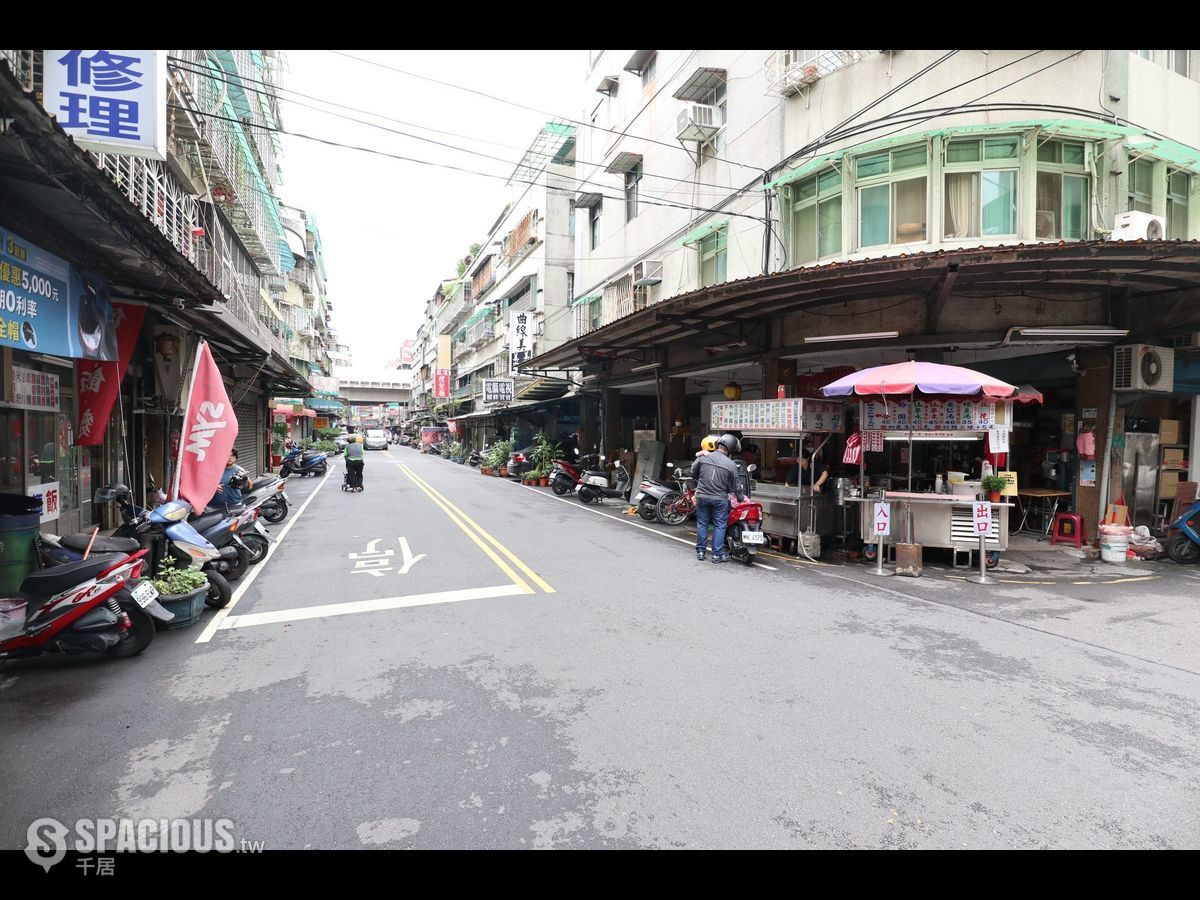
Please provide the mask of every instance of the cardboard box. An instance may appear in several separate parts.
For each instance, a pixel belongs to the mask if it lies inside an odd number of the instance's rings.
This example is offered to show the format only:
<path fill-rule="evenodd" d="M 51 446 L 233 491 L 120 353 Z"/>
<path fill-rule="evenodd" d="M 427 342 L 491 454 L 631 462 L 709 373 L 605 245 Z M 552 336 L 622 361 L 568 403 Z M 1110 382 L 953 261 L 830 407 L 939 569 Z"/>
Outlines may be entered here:
<path fill-rule="evenodd" d="M 1168 444 L 1180 442 L 1180 420 L 1161 419 L 1159 432 L 1160 442 Z"/>
<path fill-rule="evenodd" d="M 1160 471 L 1159 476 L 1158 499 L 1174 499 L 1178 484 L 1180 480 L 1180 472 L 1174 472 Z"/>
<path fill-rule="evenodd" d="M 1162 452 L 1162 465 L 1165 467 L 1171 467 L 1178 468 L 1183 466 L 1185 457 L 1185 450 L 1182 448 L 1164 448 Z"/>

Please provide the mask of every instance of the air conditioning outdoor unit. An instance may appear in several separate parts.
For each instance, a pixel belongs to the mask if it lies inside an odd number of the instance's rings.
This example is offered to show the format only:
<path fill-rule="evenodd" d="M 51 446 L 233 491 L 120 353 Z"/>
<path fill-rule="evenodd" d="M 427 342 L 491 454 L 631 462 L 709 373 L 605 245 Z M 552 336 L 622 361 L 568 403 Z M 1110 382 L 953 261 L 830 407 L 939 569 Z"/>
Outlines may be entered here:
<path fill-rule="evenodd" d="M 647 259 L 634 264 L 632 271 L 632 278 L 634 286 L 647 286 L 661 283 L 663 279 L 663 261 Z"/>
<path fill-rule="evenodd" d="M 1173 391 L 1174 349 L 1141 344 L 1117 346 L 1114 352 L 1114 391 L 1147 391 L 1168 393 Z"/>
<path fill-rule="evenodd" d="M 1116 215 L 1114 222 L 1114 226 L 1107 240 L 1163 240 L 1166 232 L 1166 218 L 1139 211 L 1131 211 Z"/>
<path fill-rule="evenodd" d="M 711 140 L 724 124 L 724 111 L 719 107 L 693 103 L 689 103 L 679 113 L 677 120 L 677 139 L 681 141 L 705 143 Z"/>

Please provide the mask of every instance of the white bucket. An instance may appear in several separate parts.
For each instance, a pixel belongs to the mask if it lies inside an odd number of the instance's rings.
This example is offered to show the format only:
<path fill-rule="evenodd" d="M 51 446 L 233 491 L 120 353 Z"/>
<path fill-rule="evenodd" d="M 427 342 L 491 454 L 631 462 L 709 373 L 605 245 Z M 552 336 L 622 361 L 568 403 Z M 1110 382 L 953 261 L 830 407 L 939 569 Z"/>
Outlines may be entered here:
<path fill-rule="evenodd" d="M 1100 526 L 1100 556 L 1103 561 L 1113 563 L 1122 564 L 1126 562 L 1130 536 L 1132 529 L 1127 526 Z"/>

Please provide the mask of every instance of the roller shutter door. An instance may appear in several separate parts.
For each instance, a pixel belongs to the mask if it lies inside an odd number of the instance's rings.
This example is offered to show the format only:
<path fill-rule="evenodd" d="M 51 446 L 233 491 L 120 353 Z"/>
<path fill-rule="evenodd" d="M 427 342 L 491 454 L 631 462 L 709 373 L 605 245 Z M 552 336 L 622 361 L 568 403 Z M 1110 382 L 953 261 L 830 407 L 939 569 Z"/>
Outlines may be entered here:
<path fill-rule="evenodd" d="M 263 442 L 261 416 L 261 397 L 253 396 L 234 406 L 239 429 L 235 444 L 239 454 L 239 464 L 247 470 L 252 477 L 264 473 L 261 456 Z"/>

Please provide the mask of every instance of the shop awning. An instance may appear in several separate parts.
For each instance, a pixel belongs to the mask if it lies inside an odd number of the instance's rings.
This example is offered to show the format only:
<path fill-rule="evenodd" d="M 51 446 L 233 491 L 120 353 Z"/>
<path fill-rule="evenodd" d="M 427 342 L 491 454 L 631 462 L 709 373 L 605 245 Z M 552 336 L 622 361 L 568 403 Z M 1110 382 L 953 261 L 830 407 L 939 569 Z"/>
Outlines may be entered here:
<path fill-rule="evenodd" d="M 690 232 L 681 239 L 677 244 L 681 246 L 698 242 L 710 234 L 724 227 L 728 224 L 727 220 L 723 220 L 706 224 Z"/>
<path fill-rule="evenodd" d="M 288 418 L 314 418 L 317 414 L 313 409 L 305 408 L 298 412 L 291 407 L 282 407 L 276 406 L 273 411 L 274 415 L 282 415 Z"/>
<path fill-rule="evenodd" d="M 601 293 L 592 293 L 576 298 L 571 304 L 572 307 L 579 306 L 597 300 L 601 299 L 602 295 Z"/>
<path fill-rule="evenodd" d="M 309 398 L 304 401 L 304 405 L 310 409 L 324 411 L 336 411 L 341 410 L 343 405 L 338 401 L 319 398 Z"/>

